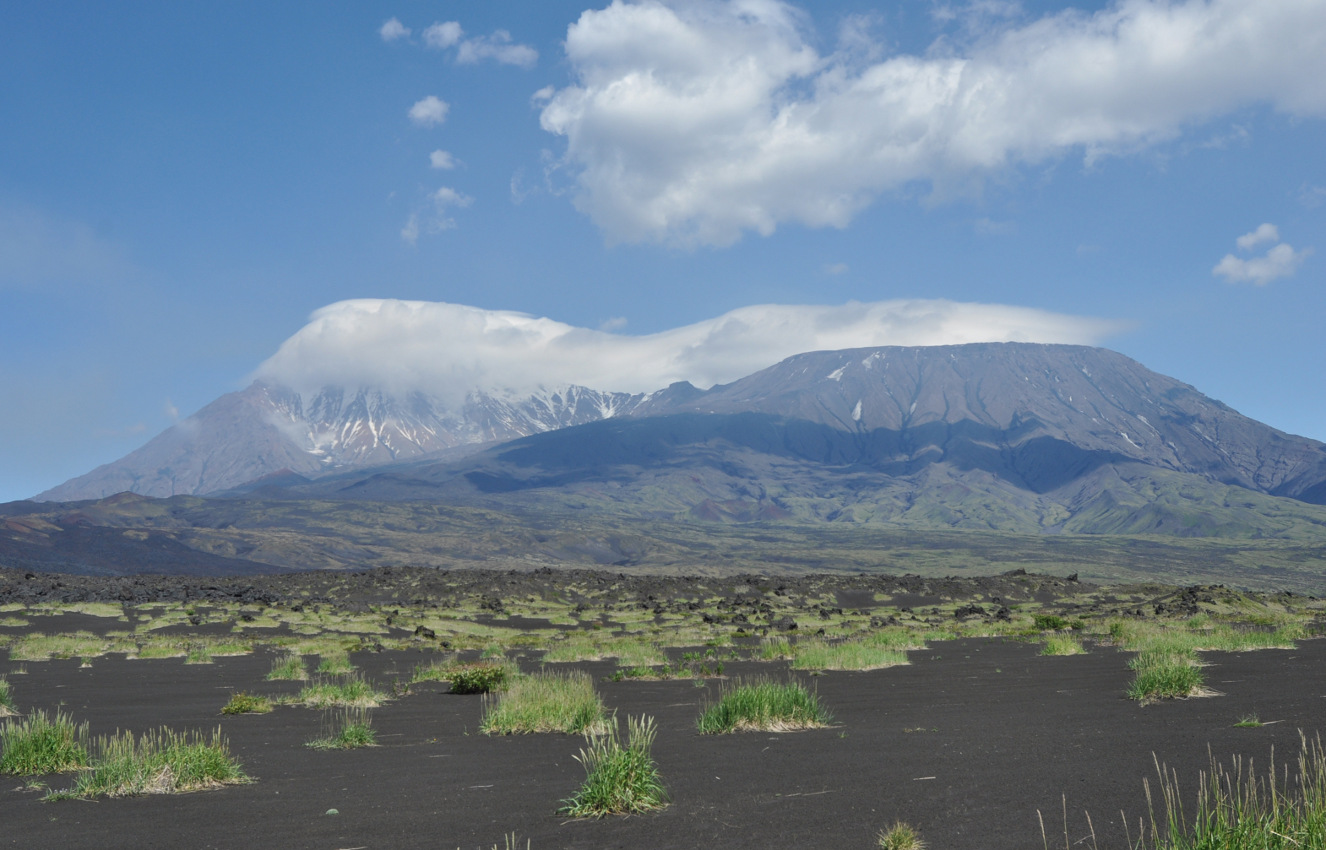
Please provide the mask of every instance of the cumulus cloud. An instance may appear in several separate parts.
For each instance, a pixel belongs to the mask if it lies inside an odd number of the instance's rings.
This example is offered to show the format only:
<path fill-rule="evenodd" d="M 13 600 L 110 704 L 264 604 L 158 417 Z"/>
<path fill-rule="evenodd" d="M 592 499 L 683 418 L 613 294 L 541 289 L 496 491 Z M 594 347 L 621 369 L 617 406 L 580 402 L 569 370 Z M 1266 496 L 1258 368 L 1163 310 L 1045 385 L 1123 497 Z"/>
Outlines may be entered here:
<path fill-rule="evenodd" d="M 614 241 L 726 245 L 750 230 L 767 236 L 783 223 L 842 227 L 882 193 L 916 184 L 945 189 L 1009 168 L 1079 153 L 1087 159 L 1126 153 L 1175 137 L 1188 127 L 1260 102 L 1295 116 L 1326 115 L 1326 0 L 1117 0 L 1093 15 L 1072 9 L 1029 21 L 1011 15 L 1013 4 L 985 3 L 981 30 L 959 44 L 942 40 L 922 55 L 889 55 L 864 26 L 824 54 L 802 11 L 778 0 L 640 0 L 585 12 L 569 27 L 564 46 L 575 84 L 557 89 L 542 107 L 541 127 L 566 139 L 564 164 L 577 180 L 576 204 Z"/>
<path fill-rule="evenodd" d="M 450 107 L 448 103 L 433 95 L 429 95 L 413 105 L 408 113 L 411 120 L 418 126 L 430 127 L 440 125 L 446 120 Z"/>
<path fill-rule="evenodd" d="M 717 318 L 653 334 L 636 336 L 612 333 L 619 325 L 611 319 L 606 330 L 584 328 L 521 313 L 434 302 L 362 299 L 336 303 L 321 309 L 258 370 L 258 377 L 311 393 L 327 385 L 383 387 L 395 393 L 419 391 L 456 403 L 472 390 L 525 393 L 537 388 L 577 384 L 603 390 L 637 392 L 657 390 L 682 379 L 704 387 L 737 379 L 799 352 L 884 345 L 929 345 L 992 341 L 1024 341 L 1092 344 L 1123 328 L 1116 322 L 1018 307 L 931 300 L 904 300 L 834 306 L 760 305 L 738 309 Z"/>
<path fill-rule="evenodd" d="M 1288 244 L 1280 241 L 1279 229 L 1271 223 L 1264 223 L 1255 230 L 1236 239 L 1237 247 L 1244 252 L 1248 252 L 1260 245 L 1269 242 L 1276 243 L 1263 256 L 1243 258 L 1228 253 L 1212 270 L 1213 274 L 1224 278 L 1231 283 L 1249 282 L 1261 287 L 1279 278 L 1293 275 L 1306 258 L 1314 251 L 1311 247 L 1297 252 Z"/>
<path fill-rule="evenodd" d="M 436 22 L 424 30 L 423 35 L 424 42 L 427 47 L 434 49 L 444 49 L 454 46 L 463 36 L 462 26 L 457 22 L 451 21 L 449 22 Z"/>
<path fill-rule="evenodd" d="M 1238 238 L 1236 242 L 1238 248 L 1245 251 L 1251 250 L 1258 245 L 1267 242 L 1279 243 L 1280 239 L 1278 228 L 1274 224 L 1263 223 L 1255 230 Z"/>
<path fill-rule="evenodd" d="M 393 17 L 382 24 L 379 30 L 379 35 L 384 42 L 389 42 L 408 37 L 411 33 L 411 29 L 403 25 L 397 18 Z"/>
<path fill-rule="evenodd" d="M 467 39 L 459 45 L 455 61 L 461 64 L 473 64 L 485 59 L 492 59 L 500 63 L 512 65 L 528 69 L 537 63 L 538 53 L 535 49 L 527 45 L 513 43 L 509 31 L 499 29 L 489 36 Z"/>
<path fill-rule="evenodd" d="M 452 154 L 446 151 L 440 149 L 431 152 L 429 158 L 431 167 L 435 169 L 448 170 L 455 168 L 456 162 Z"/>

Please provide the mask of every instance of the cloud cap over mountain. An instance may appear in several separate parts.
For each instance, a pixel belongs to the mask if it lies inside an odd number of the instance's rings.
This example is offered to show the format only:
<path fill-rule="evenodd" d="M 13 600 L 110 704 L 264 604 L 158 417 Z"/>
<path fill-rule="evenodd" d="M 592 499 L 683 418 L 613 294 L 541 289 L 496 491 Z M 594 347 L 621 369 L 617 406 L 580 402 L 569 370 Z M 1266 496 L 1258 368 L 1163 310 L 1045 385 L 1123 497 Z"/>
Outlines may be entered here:
<path fill-rule="evenodd" d="M 538 388 L 574 384 L 607 391 L 649 392 L 683 380 L 701 387 L 732 381 L 799 352 L 887 345 L 931 345 L 1006 341 L 1095 344 L 1124 328 L 1123 322 L 1067 315 L 1022 307 L 933 300 L 900 300 L 838 305 L 752 305 L 708 320 L 652 334 L 632 336 L 578 327 L 548 318 L 440 302 L 358 299 L 333 303 L 314 312 L 308 324 L 291 337 L 258 369 L 255 377 L 308 393 L 326 386 L 374 386 L 396 394 L 417 391 L 457 403 L 474 388 L 525 393 Z"/>

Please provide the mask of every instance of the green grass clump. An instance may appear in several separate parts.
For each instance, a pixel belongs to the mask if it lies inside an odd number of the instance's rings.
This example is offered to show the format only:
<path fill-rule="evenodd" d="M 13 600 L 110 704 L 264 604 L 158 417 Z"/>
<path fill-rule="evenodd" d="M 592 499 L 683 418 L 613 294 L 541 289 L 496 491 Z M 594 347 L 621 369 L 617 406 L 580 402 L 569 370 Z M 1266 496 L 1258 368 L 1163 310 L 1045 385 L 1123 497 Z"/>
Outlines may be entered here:
<path fill-rule="evenodd" d="M 1186 817 L 1179 793 L 1177 773 L 1157 764 L 1161 800 L 1166 813 L 1161 824 L 1157 820 L 1149 782 L 1145 789 L 1151 809 L 1150 838 L 1144 837 L 1137 847 L 1158 850 L 1321 850 L 1326 847 L 1326 757 L 1319 737 L 1310 741 L 1303 735 L 1296 775 L 1291 771 L 1277 771 L 1273 756 L 1265 774 L 1255 775 L 1251 759 L 1246 763 L 1237 755 L 1227 770 L 1212 758 L 1210 770 L 1199 775 L 1196 813 L 1191 819 Z"/>
<path fill-rule="evenodd" d="M 1129 663 L 1135 674 L 1127 692 L 1129 698 L 1145 702 L 1165 698 L 1185 698 L 1200 693 L 1204 683 L 1204 675 L 1195 665 L 1190 655 L 1160 650 L 1148 650 L 1140 653 Z"/>
<path fill-rule="evenodd" d="M 345 675 L 353 672 L 355 668 L 350 661 L 348 652 L 340 652 L 321 656 L 316 672 L 320 674 L 337 675 Z"/>
<path fill-rule="evenodd" d="M 759 649 L 758 656 L 761 660 L 770 661 L 792 659 L 795 654 L 795 650 L 790 640 L 784 637 L 776 637 L 772 638 L 766 638 L 762 641 Z"/>
<path fill-rule="evenodd" d="M 1038 614 L 1033 617 L 1033 626 L 1038 631 L 1058 631 L 1068 628 L 1069 624 L 1068 620 L 1057 615 L 1043 614 Z"/>
<path fill-rule="evenodd" d="M 308 679 L 309 675 L 304 663 L 302 656 L 292 653 L 287 653 L 276 659 L 273 663 L 272 669 L 266 676 L 266 680 L 283 680 L 304 681 Z"/>
<path fill-rule="evenodd" d="M 509 671 L 505 665 L 480 663 L 466 666 L 455 671 L 450 677 L 450 691 L 454 694 L 482 694 L 502 689 L 510 679 Z"/>
<path fill-rule="evenodd" d="M 588 674 L 577 671 L 568 673 L 541 673 L 517 679 L 496 699 L 485 696 L 485 709 L 480 729 L 486 734 L 501 734 L 551 732 L 578 734 L 603 729 L 605 722 L 605 710 Z"/>
<path fill-rule="evenodd" d="M 213 664 L 213 656 L 210 645 L 205 644 L 191 645 L 186 652 L 185 664 Z"/>
<path fill-rule="evenodd" d="M 1237 723 L 1232 724 L 1236 728 L 1259 728 L 1265 725 L 1259 718 L 1255 712 L 1241 716 Z"/>
<path fill-rule="evenodd" d="M 1086 651 L 1080 639 L 1072 635 L 1065 634 L 1061 635 L 1048 635 L 1040 652 L 1042 656 L 1064 656 L 1082 654 Z"/>
<path fill-rule="evenodd" d="M 244 692 L 239 692 L 232 695 L 226 705 L 222 707 L 221 712 L 227 715 L 236 715 L 250 713 L 266 713 L 272 711 L 273 705 L 270 699 L 265 696 L 251 694 Z"/>
<path fill-rule="evenodd" d="M 12 716 L 18 713 L 11 692 L 11 687 L 6 678 L 0 676 L 0 718 Z"/>
<path fill-rule="evenodd" d="M 813 639 L 797 643 L 791 665 L 793 669 L 808 670 L 871 670 L 908 664 L 907 652 L 887 646 L 880 646 L 857 639 L 835 642 Z"/>
<path fill-rule="evenodd" d="M 58 711 L 52 720 L 43 710 L 36 710 L 22 720 L 9 720 L 0 726 L 0 773 L 31 775 L 64 772 L 85 767 L 88 762 L 87 742 L 88 738 L 88 723 L 76 724 L 70 717 Z"/>
<path fill-rule="evenodd" d="M 186 792 L 251 781 L 230 754 L 228 744 L 218 728 L 207 739 L 200 733 L 177 733 L 165 727 L 136 738 L 131 731 L 97 739 L 97 755 L 89 770 L 80 774 L 72 788 L 49 795 L 48 799 L 90 798 L 104 795 L 114 797 Z"/>
<path fill-rule="evenodd" d="M 817 696 L 798 682 L 792 681 L 781 684 L 765 679 L 758 679 L 747 683 L 737 682 L 723 689 L 718 701 L 705 708 L 696 723 L 700 734 L 718 734 L 748 730 L 771 731 L 787 731 L 821 727 L 831 722 L 832 717 L 820 704 Z"/>
<path fill-rule="evenodd" d="M 371 712 L 366 708 L 356 708 L 350 707 L 324 717 L 324 735 L 307 743 L 308 747 L 318 749 L 348 749 L 365 747 L 375 745 L 375 732 L 372 727 Z"/>
<path fill-rule="evenodd" d="M 303 688 L 294 701 L 315 708 L 326 708 L 336 706 L 344 706 L 364 708 L 378 707 L 389 698 L 386 694 L 377 690 L 372 683 L 359 675 L 353 674 L 335 679 L 319 677 Z"/>
<path fill-rule="evenodd" d="M 643 716 L 638 719 L 627 717 L 627 741 L 622 744 L 615 719 L 604 733 L 589 736 L 588 746 L 575 757 L 586 769 L 586 779 L 574 797 L 566 801 L 559 813 L 577 817 L 600 817 L 611 814 L 628 814 L 659 809 L 668 805 L 668 797 L 651 754 L 651 748 L 656 736 L 656 728 L 653 718 Z"/>
<path fill-rule="evenodd" d="M 915 829 L 906 823 L 900 821 L 878 835 L 877 842 L 881 850 L 923 850 L 926 846 Z"/>

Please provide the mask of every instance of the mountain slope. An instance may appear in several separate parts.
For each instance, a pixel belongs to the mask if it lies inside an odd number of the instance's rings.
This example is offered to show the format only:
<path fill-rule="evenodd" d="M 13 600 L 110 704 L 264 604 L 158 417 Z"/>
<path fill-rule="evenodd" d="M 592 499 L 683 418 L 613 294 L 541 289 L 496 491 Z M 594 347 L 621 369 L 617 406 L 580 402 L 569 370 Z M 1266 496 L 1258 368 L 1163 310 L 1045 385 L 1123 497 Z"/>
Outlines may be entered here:
<path fill-rule="evenodd" d="M 37 495 L 43 501 L 97 499 L 125 491 L 152 496 L 216 493 L 269 477 L 311 477 L 338 470 L 374 466 L 423 455 L 463 454 L 471 447 L 611 417 L 632 410 L 644 396 L 598 391 L 574 386 L 518 398 L 474 391 L 458 408 L 418 392 L 395 396 L 379 389 L 363 388 L 353 392 L 341 387 L 327 387 L 307 400 L 293 390 L 256 382 L 242 392 L 228 393 L 121 459 Z"/>

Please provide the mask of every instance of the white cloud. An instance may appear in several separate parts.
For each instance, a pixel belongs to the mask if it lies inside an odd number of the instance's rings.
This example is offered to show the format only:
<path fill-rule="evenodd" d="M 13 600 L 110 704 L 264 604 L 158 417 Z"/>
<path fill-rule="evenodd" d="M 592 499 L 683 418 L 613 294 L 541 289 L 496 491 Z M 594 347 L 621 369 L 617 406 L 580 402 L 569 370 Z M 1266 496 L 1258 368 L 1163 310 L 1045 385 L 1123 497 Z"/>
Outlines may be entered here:
<path fill-rule="evenodd" d="M 1314 209 L 1326 202 L 1326 186 L 1317 186 L 1304 183 L 1300 188 L 1299 193 L 1299 202 L 1305 207 L 1309 209 Z"/>
<path fill-rule="evenodd" d="M 449 22 L 436 22 L 424 30 L 423 37 L 426 46 L 433 49 L 443 49 L 451 47 L 458 43 L 464 34 L 459 22 L 451 21 Z"/>
<path fill-rule="evenodd" d="M 393 17 L 382 24 L 379 30 L 379 35 L 384 42 L 390 42 L 402 38 L 408 37 L 411 33 L 411 29 L 404 26 L 397 18 Z"/>
<path fill-rule="evenodd" d="M 511 43 L 510 32 L 498 29 L 491 35 L 466 40 L 460 44 L 457 52 L 456 61 L 461 64 L 469 64 L 476 63 L 484 59 L 492 59 L 503 64 L 508 64 L 528 69 L 537 63 L 538 51 L 527 45 Z"/>
<path fill-rule="evenodd" d="M 412 213 L 407 220 L 400 233 L 401 240 L 412 246 L 416 245 L 420 234 L 419 215 Z"/>
<path fill-rule="evenodd" d="M 415 103 L 409 111 L 409 117 L 418 126 L 436 126 L 441 124 L 445 121 L 449 111 L 449 104 L 432 95 L 430 95 Z"/>
<path fill-rule="evenodd" d="M 448 170 L 455 168 L 457 163 L 452 154 L 444 150 L 439 149 L 430 153 L 429 157 L 430 163 L 430 167 L 435 169 Z"/>
<path fill-rule="evenodd" d="M 991 341 L 1024 341 L 1091 344 L 1122 329 L 1121 323 L 1018 307 L 931 300 L 905 300 L 832 306 L 760 305 L 738 309 L 710 320 L 654 334 L 634 336 L 584 328 L 516 312 L 488 310 L 446 303 L 364 299 L 335 303 L 319 310 L 258 369 L 258 376 L 309 393 L 327 385 L 380 386 L 397 393 L 419 391 L 456 403 L 474 388 L 528 392 L 538 387 L 577 384 L 605 390 L 638 392 L 657 390 L 681 379 L 703 387 L 736 379 L 804 351 L 887 345 L 928 345 Z"/>
<path fill-rule="evenodd" d="M 1250 250 L 1260 244 L 1267 242 L 1277 243 L 1281 241 L 1278 229 L 1275 225 L 1268 223 L 1263 223 L 1255 230 L 1237 238 L 1236 243 L 1239 249 L 1246 251 Z"/>
<path fill-rule="evenodd" d="M 850 269 L 847 263 L 841 262 L 826 264 L 823 268 L 824 274 L 835 276 L 847 273 Z"/>
<path fill-rule="evenodd" d="M 1297 252 L 1288 243 L 1280 243 L 1269 249 L 1265 255 L 1248 259 L 1240 258 L 1228 253 L 1213 269 L 1213 274 L 1223 277 L 1231 283 L 1250 282 L 1259 287 L 1264 286 L 1279 278 L 1293 275 L 1305 259 L 1314 251 L 1311 247 Z"/>
<path fill-rule="evenodd" d="M 1070 10 L 1028 21 L 1010 3 L 978 3 L 982 31 L 959 48 L 942 41 L 925 54 L 870 59 L 861 27 L 835 51 L 821 55 L 802 11 L 778 0 L 693 0 L 671 4 L 645 0 L 586 12 L 569 28 L 564 48 L 576 82 L 555 92 L 541 111 L 542 127 L 566 139 L 565 164 L 577 181 L 576 205 L 614 241 L 660 241 L 681 244 L 729 245 L 749 230 L 768 235 L 784 222 L 842 227 L 882 193 L 919 183 L 945 190 L 1021 164 L 1036 164 L 1078 151 L 1088 160 L 1132 152 L 1180 134 L 1185 128 L 1260 102 L 1295 116 L 1326 115 L 1326 0 L 1119 0 L 1093 14 Z"/>

